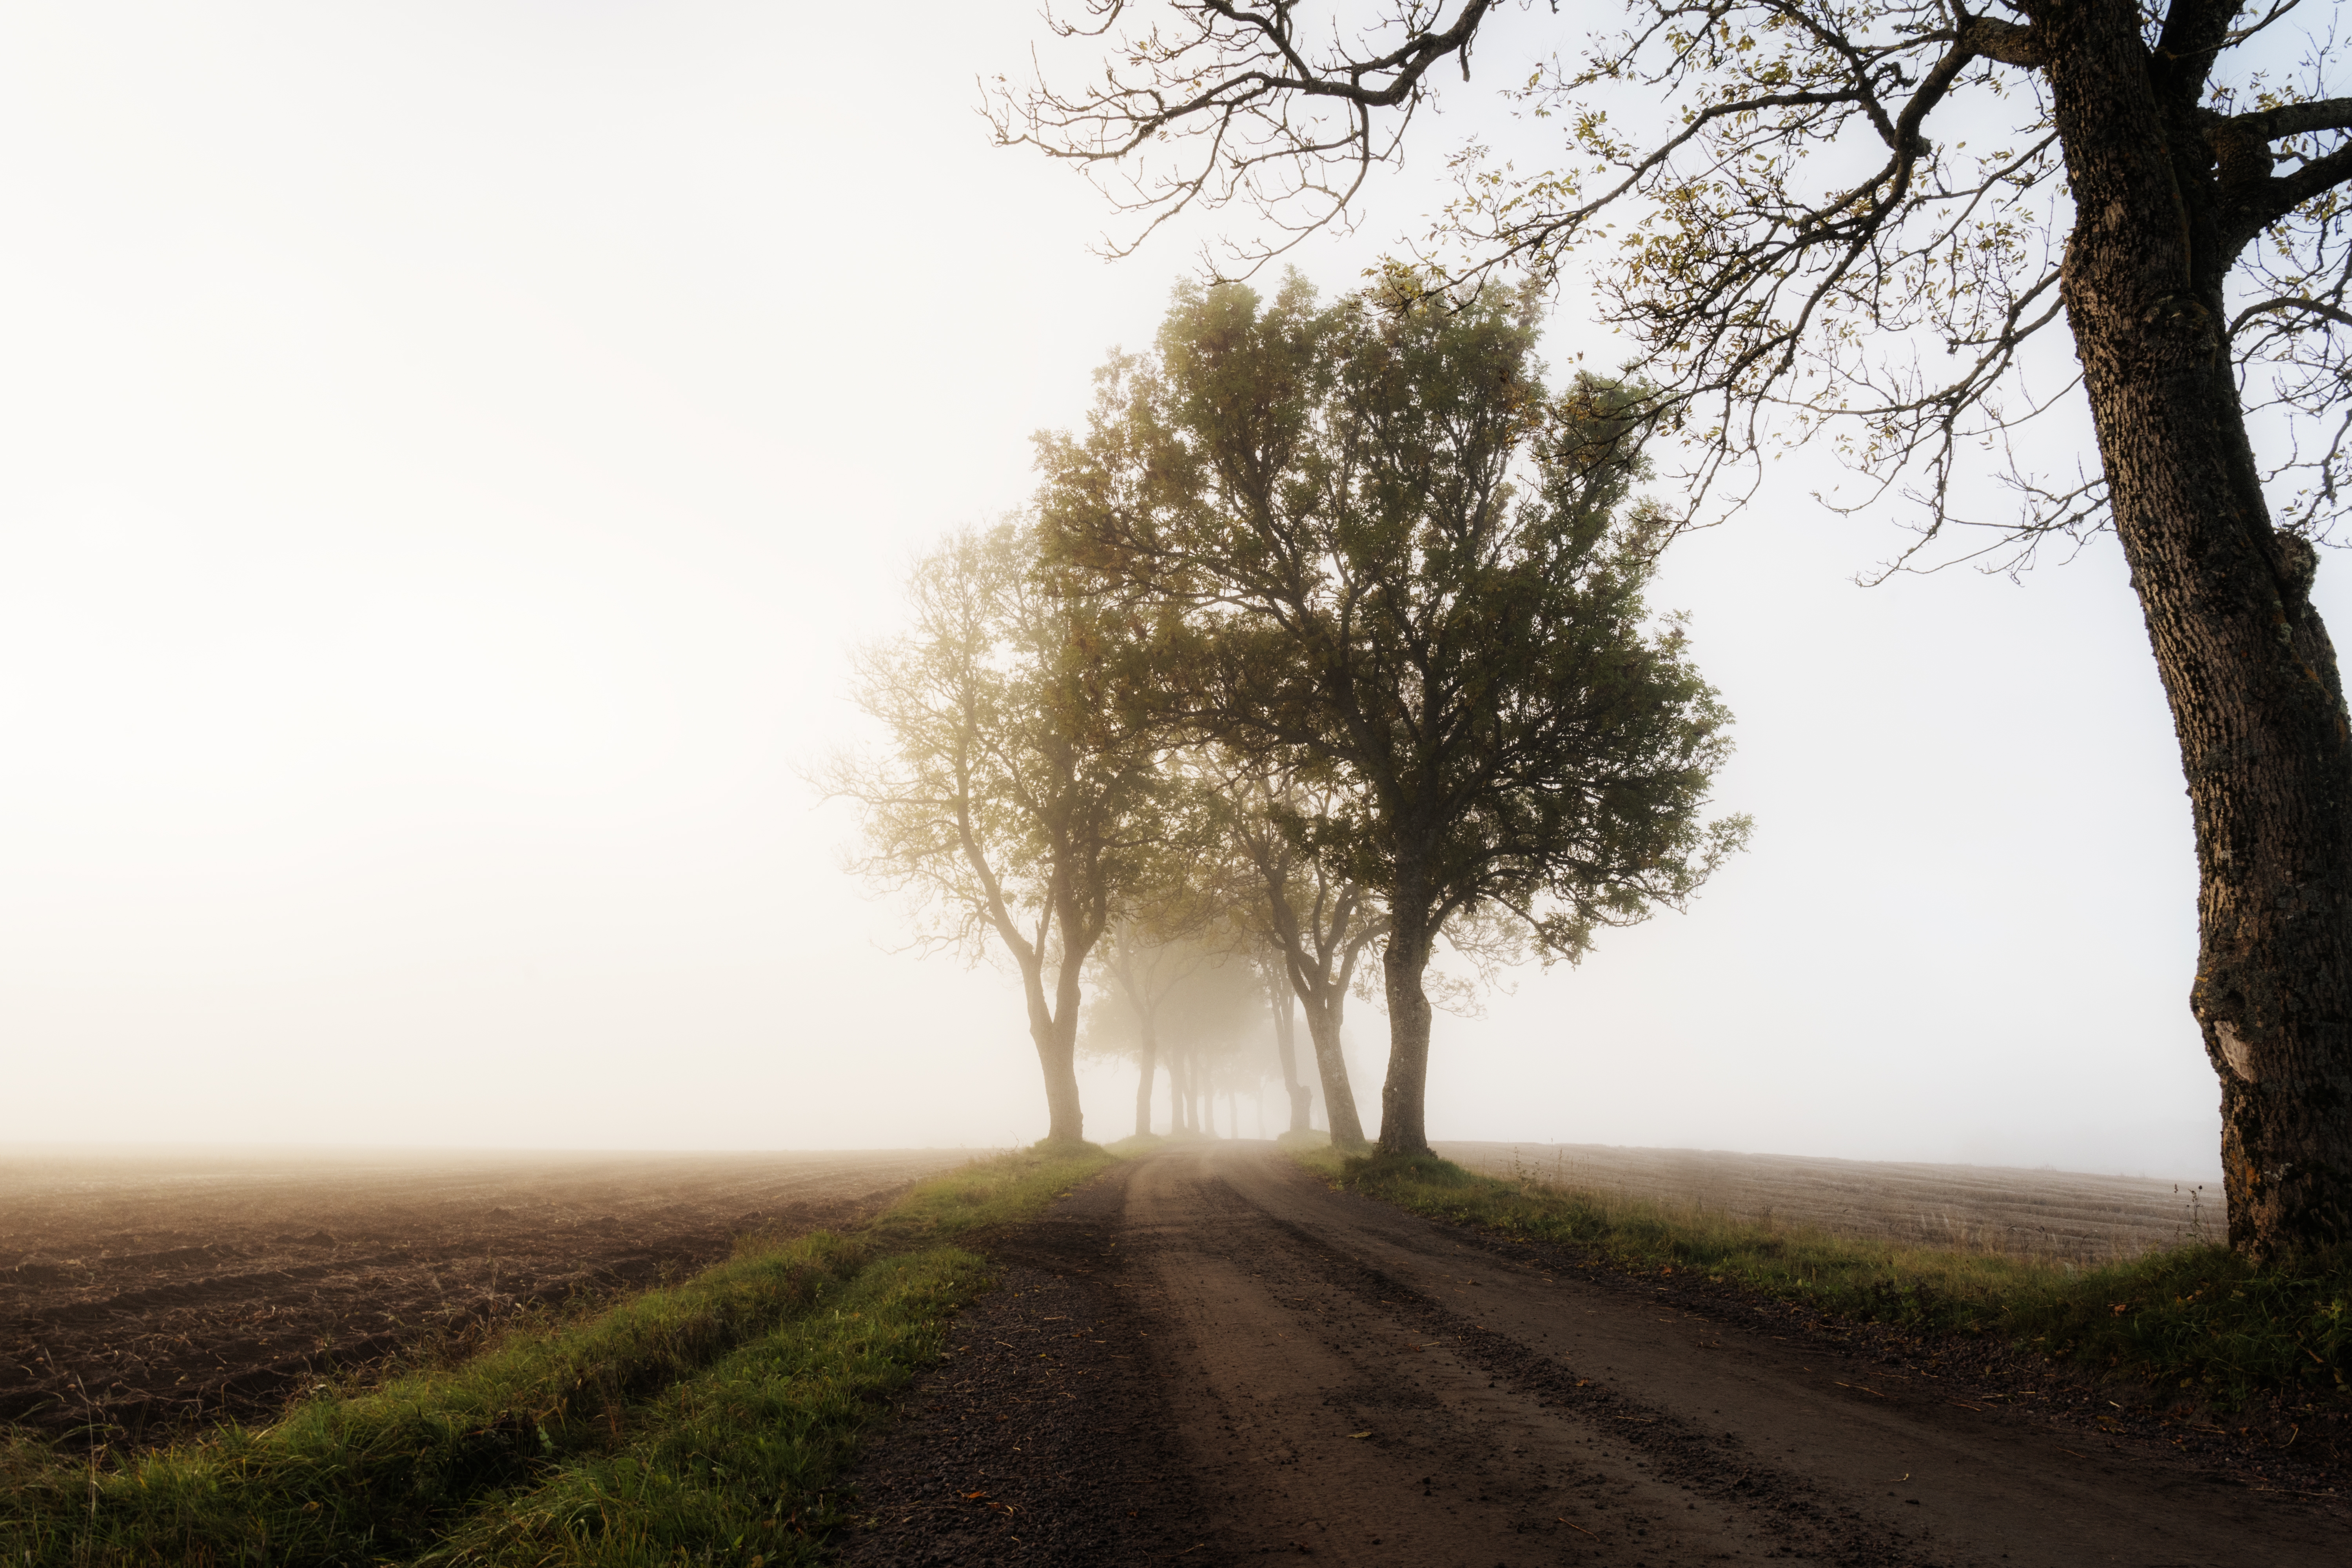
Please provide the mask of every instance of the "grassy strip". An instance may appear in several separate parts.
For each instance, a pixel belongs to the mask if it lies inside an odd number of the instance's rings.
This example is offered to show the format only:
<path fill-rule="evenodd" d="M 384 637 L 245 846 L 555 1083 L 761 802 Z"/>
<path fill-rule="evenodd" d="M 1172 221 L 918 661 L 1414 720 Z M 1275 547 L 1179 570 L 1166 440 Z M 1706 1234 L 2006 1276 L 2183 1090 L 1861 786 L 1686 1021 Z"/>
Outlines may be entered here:
<path fill-rule="evenodd" d="M 2004 1254 L 1903 1247 L 1518 1180 L 1477 1175 L 1442 1159 L 1349 1158 L 1328 1150 L 1292 1149 L 1292 1157 L 1338 1184 L 1418 1214 L 1466 1223 L 1499 1236 L 1570 1246 L 1625 1272 L 1696 1276 L 1853 1319 L 1990 1337 L 2074 1363 L 2136 1375 L 2231 1404 L 2263 1395 L 2344 1398 L 2352 1369 L 2352 1256 L 2340 1253 L 2288 1271 L 2256 1270 L 2222 1246 L 2190 1245 L 2094 1268 Z"/>
<path fill-rule="evenodd" d="M 628 1564 L 698 1561 L 767 1563 L 814 1561 L 809 1530 L 827 1523 L 822 1490 L 871 1422 L 876 1402 L 937 1354 L 942 1318 L 986 1284 L 984 1259 L 949 1243 L 1030 1215 L 1112 1160 L 1097 1149 L 1011 1153 L 923 1184 L 861 1234 L 748 1243 L 730 1263 L 574 1321 L 527 1324 L 463 1365 L 404 1375 L 378 1388 L 310 1399 L 268 1429 L 229 1426 L 195 1440 L 114 1460 L 70 1458 L 23 1436 L 0 1442 L 0 1561 L 13 1564 L 446 1563 Z"/>
<path fill-rule="evenodd" d="M 945 1315 L 969 1299 L 983 1277 L 979 1258 L 954 1248 L 937 1248 L 880 1260 L 862 1272 L 818 1321 L 802 1321 L 740 1350 L 700 1375 L 671 1386 L 638 1412 L 636 1438 L 546 1468 L 534 1485 L 475 1513 L 425 1560 L 457 1564 L 616 1565 L 709 1561 L 792 1564 L 817 1560 L 814 1536 L 837 1521 L 822 1488 L 852 1457 L 880 1394 L 895 1390 L 939 1352 Z"/>

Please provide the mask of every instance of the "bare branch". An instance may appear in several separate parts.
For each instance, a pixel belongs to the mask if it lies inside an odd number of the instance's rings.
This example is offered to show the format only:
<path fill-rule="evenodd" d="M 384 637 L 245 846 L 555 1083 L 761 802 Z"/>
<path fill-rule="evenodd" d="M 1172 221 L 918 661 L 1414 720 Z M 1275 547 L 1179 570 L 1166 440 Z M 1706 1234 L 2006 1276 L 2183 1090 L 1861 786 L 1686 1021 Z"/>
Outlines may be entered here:
<path fill-rule="evenodd" d="M 2352 129 L 2352 98 L 2337 98 L 2277 105 L 2271 108 L 2215 118 L 2230 131 L 2250 133 L 2263 141 L 2274 141 L 2319 132 Z"/>
<path fill-rule="evenodd" d="M 1980 16 L 1958 0 L 1895 0 L 1864 8 L 1829 0 L 1629 0 L 1626 26 L 1537 69 L 1513 95 L 1523 111 L 1563 129 L 1561 159 L 1525 173 L 1467 148 L 1454 161 L 1460 192 L 1409 260 L 1432 287 L 1471 283 L 1505 268 L 1558 283 L 1575 267 L 1591 279 L 1604 321 L 1633 340 L 1651 394 L 1648 426 L 1681 441 L 1692 526 L 1745 505 L 1769 451 L 1829 437 L 1864 480 L 1862 507 L 1900 496 L 1925 510 L 1925 540 L 1946 522 L 1996 526 L 1955 509 L 1974 452 L 2050 406 L 2022 382 L 2025 346 L 2059 321 L 2053 282 L 2072 211 L 2041 75 L 2051 43 L 2022 3 Z M 1254 265 L 1348 216 L 1372 166 L 1393 159 L 1436 60 L 1467 53 L 1494 7 L 1383 4 L 1359 46 L 1304 47 L 1289 5 L 1177 0 L 1175 27 L 1145 29 L 1135 7 L 1110 85 L 1063 96 L 1039 87 L 1001 132 L 1129 178 L 1123 200 L 1150 227 L 1186 207 L 1246 201 L 1276 223 L 1236 254 Z M 2352 101 L 2325 91 L 2326 40 L 2293 88 L 2262 79 L 2210 89 L 2221 56 L 2293 13 L 2296 0 L 2275 0 L 2249 20 L 2234 0 L 2174 0 L 2144 16 L 2149 68 L 2165 98 L 2215 150 L 2220 235 L 2231 256 L 2264 236 L 2302 259 L 2263 258 L 2258 297 L 2330 300 L 2325 277 L 2336 253 L 2341 185 L 2352 177 Z M 2336 363 L 2313 340 L 2291 348 L 2288 333 L 2341 330 L 2321 312 L 2273 309 L 2236 335 L 2244 365 L 2271 364 L 2286 377 L 2271 405 L 2294 419 L 2319 418 Z M 2097 494 L 2058 481 L 2008 485 L 2019 545 L 2085 528 Z M 1601 108 L 1632 90 L 1666 110 L 1656 123 L 1621 129 Z"/>
<path fill-rule="evenodd" d="M 2242 310 L 2230 325 L 2232 336 L 2255 316 L 2272 313 L 2289 313 L 2301 315 L 2352 328 L 2352 313 L 2323 301 L 2304 297 L 2268 299 Z"/>

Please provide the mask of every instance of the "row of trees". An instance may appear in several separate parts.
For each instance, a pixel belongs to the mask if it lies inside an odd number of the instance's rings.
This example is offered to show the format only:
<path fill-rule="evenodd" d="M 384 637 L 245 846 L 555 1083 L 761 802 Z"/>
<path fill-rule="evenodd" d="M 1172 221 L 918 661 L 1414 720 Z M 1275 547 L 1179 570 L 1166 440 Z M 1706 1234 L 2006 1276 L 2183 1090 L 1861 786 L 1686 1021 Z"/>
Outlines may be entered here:
<path fill-rule="evenodd" d="M 1027 515 L 951 537 L 912 572 L 908 630 L 859 656 L 854 696 L 887 738 L 878 749 L 835 758 L 824 783 L 859 808 L 865 837 L 851 868 L 916 900 L 930 943 L 1004 954 L 1020 973 L 1055 1141 L 1083 1138 L 1074 1058 L 1086 972 L 1107 942 L 1106 972 L 1219 921 L 1268 958 L 1303 1012 L 1335 1142 L 1365 1141 L 1339 1048 L 1345 1000 L 1375 956 L 1391 1030 L 1379 1142 L 1396 1153 L 1427 1150 L 1423 1108 L 1433 1013 L 1431 961 L 1448 943 L 1485 966 L 1522 954 L 1576 962 L 1599 931 L 1684 901 L 1747 833 L 1742 817 L 1702 818 L 1712 775 L 1728 752 L 1727 715 L 1691 664 L 1678 620 L 1653 616 L 1643 597 L 1672 522 L 1634 490 L 1646 471 L 1629 390 L 1583 376 L 1558 395 L 1543 384 L 1533 296 L 1490 286 L 1452 294 L 1391 287 L 1324 304 L 1294 275 L 1272 301 L 1238 284 L 1180 289 L 1151 352 L 1110 360 L 1084 432 L 1040 437 L 1041 488 Z"/>
<path fill-rule="evenodd" d="M 1454 159 L 1462 193 L 1437 223 L 1433 253 L 1455 280 L 1517 266 L 1540 282 L 1582 269 L 1603 321 L 1626 335 L 1645 384 L 1634 416 L 1679 437 L 1694 494 L 1728 476 L 1760 480 L 1767 453 L 1826 436 L 1867 481 L 1864 504 L 1900 497 L 1925 540 L 1965 529 L 2017 566 L 2047 537 L 2118 536 L 2175 724 L 2195 823 L 2200 943 L 2189 1002 L 2220 1085 L 2231 1244 L 2259 1258 L 2352 1242 L 2352 731 L 2336 653 L 2310 595 L 2321 542 L 2352 495 L 2352 98 L 2338 93 L 2340 36 L 2287 0 L 2004 0 L 1982 9 L 1954 0 L 1622 0 L 1556 12 L 1563 47 L 1507 72 L 1523 110 L 1560 129 L 1556 160 L 1520 169 L 1474 145 Z M 1248 265 L 1351 213 L 1373 165 L 1402 155 L 1417 110 L 1497 30 L 1497 0 L 1358 0 L 1328 16 L 1286 0 L 1089 0 L 1059 34 L 1103 37 L 1104 60 L 1061 81 L 1004 86 L 996 132 L 1097 174 L 1145 234 L 1189 206 L 1254 205 L 1266 221 L 1237 247 Z M 2011 431 L 2065 403 L 2088 411 L 2098 460 L 2071 472 L 2033 469 L 2010 453 Z M 2080 375 L 2028 376 L 2033 342 L 2064 333 Z M 2005 481 L 2019 503 L 2006 519 L 1969 511 L 1970 477 Z"/>
<path fill-rule="evenodd" d="M 1261 1095 L 1267 1077 L 1278 1078 L 1286 1094 L 1288 1131 L 1307 1131 L 1317 1087 L 1299 1071 L 1296 999 L 1279 956 L 1249 942 L 1243 922 L 1227 917 L 1201 931 L 1171 935 L 1137 923 L 1124 928 L 1097 952 L 1097 992 L 1084 1016 L 1078 1043 L 1081 1054 L 1134 1064 L 1138 1073 L 1135 1110 L 1137 1134 L 1151 1131 L 1157 1074 L 1164 1070 L 1170 1081 L 1171 1131 L 1215 1134 L 1215 1097 L 1223 1092 L 1231 1107 L 1242 1092 Z"/>

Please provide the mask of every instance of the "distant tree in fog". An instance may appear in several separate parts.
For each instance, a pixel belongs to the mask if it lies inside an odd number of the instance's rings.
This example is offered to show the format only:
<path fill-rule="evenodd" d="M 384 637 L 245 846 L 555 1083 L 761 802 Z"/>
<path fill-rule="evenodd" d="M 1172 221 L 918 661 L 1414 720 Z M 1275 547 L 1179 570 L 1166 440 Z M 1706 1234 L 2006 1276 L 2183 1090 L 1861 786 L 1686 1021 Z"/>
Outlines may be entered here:
<path fill-rule="evenodd" d="M 1104 1026 L 1105 1009 L 1090 1009 L 1087 1034 L 1097 1049 L 1115 1040 L 1122 1056 L 1131 1049 L 1139 1071 L 1135 1099 L 1135 1135 L 1150 1134 L 1156 1081 L 1161 1064 L 1159 1016 L 1173 990 L 1215 953 L 1200 941 L 1168 940 L 1141 920 L 1125 921 L 1096 952 L 1095 964 L 1106 982 L 1104 1000 L 1125 1011 L 1124 1026 Z M 1171 1065 L 1171 1086 L 1179 1079 Z"/>
<path fill-rule="evenodd" d="M 1076 1142 L 1084 1137 L 1074 1054 L 1086 960 L 1146 881 L 1161 844 L 1160 745 L 1114 697 L 1116 668 L 1130 645 L 1127 627 L 1069 574 L 1040 565 L 1032 527 L 1011 523 L 956 533 L 918 563 L 908 583 L 910 629 L 856 654 L 851 696 L 887 737 L 878 752 L 838 754 L 818 777 L 825 795 L 852 802 L 860 815 L 863 845 L 848 858 L 848 869 L 877 887 L 910 895 L 923 921 L 922 942 L 979 957 L 995 946 L 1018 967 L 1047 1098 L 1050 1141 Z"/>
<path fill-rule="evenodd" d="M 1160 1021 L 1163 1005 L 1201 971 L 1233 964 L 1254 975 L 1265 994 L 1292 1131 L 1307 1131 L 1314 1090 L 1299 1079 L 1295 1030 L 1301 996 L 1310 1005 L 1310 1037 L 1329 1045 L 1318 1052 L 1320 1077 L 1347 1144 L 1362 1142 L 1353 1097 L 1337 1045 L 1339 1002 L 1333 995 L 1334 970 L 1342 994 L 1360 952 L 1379 928 L 1375 908 L 1359 895 L 1325 898 L 1328 876 L 1288 843 L 1267 812 L 1276 796 L 1260 775 L 1210 749 L 1179 753 L 1167 768 L 1164 819 L 1169 830 L 1150 888 L 1095 953 L 1094 968 L 1110 1000 L 1124 1007 L 1091 1007 L 1082 1039 L 1138 1064 L 1136 1133 L 1150 1133 L 1157 1073 L 1164 1058 L 1176 1102 L 1172 1126 L 1196 1131 L 1194 1056 L 1181 1049 L 1162 1055 Z M 1148 711 L 1152 696 L 1128 697 Z M 1146 667 L 1136 673 L 1150 685 L 1152 672 Z M 1294 894 L 1310 901 L 1292 909 Z"/>
<path fill-rule="evenodd" d="M 1138 1099 L 1138 1134 L 1150 1132 L 1153 1074 L 1163 1067 L 1170 1079 L 1171 1131 L 1213 1131 L 1210 1101 L 1214 1093 L 1261 1082 L 1265 1053 L 1251 1047 L 1268 1022 L 1266 997 L 1258 972 L 1236 944 L 1234 931 L 1219 924 L 1159 942 L 1143 927 L 1127 928 L 1097 952 L 1097 966 L 1103 982 L 1095 1003 L 1087 1009 L 1084 1047 L 1093 1054 L 1137 1061 L 1141 1072 Z"/>
<path fill-rule="evenodd" d="M 1349 995 L 1370 995 L 1370 971 L 1360 968 L 1360 960 L 1386 931 L 1386 914 L 1376 897 L 1304 847 L 1307 824 L 1334 805 L 1329 789 L 1307 784 L 1294 775 L 1243 765 L 1216 794 L 1216 818 L 1234 869 L 1234 921 L 1250 932 L 1270 973 L 1288 994 L 1276 1005 L 1277 1041 L 1287 1053 L 1290 997 L 1304 1009 L 1331 1138 L 1339 1148 L 1360 1148 L 1367 1143 L 1339 1039 Z M 1306 1101 L 1299 1089 L 1292 1088 L 1291 1131 L 1306 1131 Z M 1294 1066 L 1285 1057 L 1286 1087 L 1296 1084 Z"/>
<path fill-rule="evenodd" d="M 1310 1131 L 1316 1086 L 1300 1077 L 1297 1047 L 1297 996 L 1292 987 L 1282 955 L 1261 944 L 1252 952 L 1252 962 L 1265 990 L 1273 1020 L 1278 1066 L 1289 1114 L 1286 1131 L 1303 1134 Z"/>

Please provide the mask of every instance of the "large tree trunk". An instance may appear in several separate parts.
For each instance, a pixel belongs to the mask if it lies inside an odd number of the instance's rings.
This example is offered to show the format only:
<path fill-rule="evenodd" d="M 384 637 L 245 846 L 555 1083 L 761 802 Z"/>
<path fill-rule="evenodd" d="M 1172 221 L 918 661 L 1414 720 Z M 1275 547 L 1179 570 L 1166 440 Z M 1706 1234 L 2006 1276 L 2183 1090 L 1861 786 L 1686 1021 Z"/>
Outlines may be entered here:
<path fill-rule="evenodd" d="M 1435 932 L 1427 927 L 1427 912 L 1391 906 L 1392 928 L 1383 951 L 1383 982 L 1391 1025 L 1391 1048 L 1387 1073 L 1382 1090 L 1380 1148 L 1383 1153 L 1412 1155 L 1429 1154 L 1424 1121 L 1425 1080 L 1433 1012 L 1423 987 L 1423 975 L 1433 948 Z M 1400 902 L 1407 879 L 1400 877 Z"/>
<path fill-rule="evenodd" d="M 2352 742 L 2332 647 L 2307 595 L 2314 552 L 2272 530 L 2227 353 L 2222 282 L 2227 267 L 2206 146 L 2196 132 L 2193 98 L 2161 79 L 2171 67 L 2144 46 L 2137 8 L 2120 0 L 2036 7 L 2078 219 L 2063 269 L 2063 296 L 2084 374 L 2115 516 L 2176 725 L 2191 800 L 2200 877 L 2199 966 L 2189 1002 L 2221 1086 L 2224 1176 L 2231 1245 L 2260 1258 L 2352 1241 Z"/>
<path fill-rule="evenodd" d="M 1030 1013 L 1032 1036 L 1039 1055 L 1049 1109 L 1048 1142 L 1075 1144 L 1083 1142 L 1083 1118 L 1075 1068 L 1075 1042 L 1078 1020 L 1084 947 L 1074 951 L 1066 940 L 1062 946 L 1055 984 L 1055 1006 L 1047 1007 L 1042 982 L 1043 958 L 1023 963 Z M 1066 918 L 1063 930 L 1070 929 Z"/>
<path fill-rule="evenodd" d="M 1360 1150 L 1367 1144 L 1340 1043 L 1340 1012 L 1336 1003 L 1321 1005 L 1310 1000 L 1305 1005 L 1310 1040 L 1324 1096 L 1327 1119 L 1333 1145 L 1343 1150 Z"/>
<path fill-rule="evenodd" d="M 1033 1037 L 1038 1051 L 1049 1108 L 1049 1127 L 1046 1142 L 1056 1143 L 1076 1143 L 1083 1141 L 1083 1120 L 1075 1069 L 1075 1016 L 1074 1013 L 1063 1019 L 1051 1021 L 1044 1030 L 1033 1030 Z"/>

